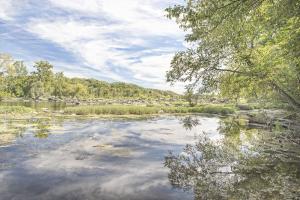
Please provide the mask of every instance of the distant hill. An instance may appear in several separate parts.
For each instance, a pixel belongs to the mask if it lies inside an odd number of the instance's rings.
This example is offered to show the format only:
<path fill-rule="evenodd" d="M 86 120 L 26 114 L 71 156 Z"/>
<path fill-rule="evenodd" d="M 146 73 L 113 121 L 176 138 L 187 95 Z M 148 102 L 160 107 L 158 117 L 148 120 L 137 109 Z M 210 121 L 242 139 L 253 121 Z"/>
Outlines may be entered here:
<path fill-rule="evenodd" d="M 102 81 L 94 79 L 72 78 L 71 78 L 67 81 L 74 84 L 80 84 L 84 85 L 87 89 L 88 93 L 90 97 L 99 98 L 123 98 L 121 97 L 128 98 L 168 98 L 166 99 L 173 98 L 179 98 L 181 95 L 171 91 L 162 90 L 146 88 L 133 84 L 130 83 L 118 82 L 109 83 L 105 81 Z"/>
<path fill-rule="evenodd" d="M 0 99 L 12 97 L 39 99 L 43 98 L 62 99 L 71 98 L 82 99 L 105 98 L 132 98 L 155 99 L 159 98 L 164 99 L 175 99 L 181 96 L 171 91 L 166 91 L 155 89 L 144 88 L 133 84 L 119 82 L 111 83 L 94 79 L 75 78 L 71 78 L 64 76 L 63 72 L 55 73 L 53 71 L 53 67 L 48 61 L 40 61 L 35 63 L 34 67 L 35 71 L 29 73 L 26 67 L 22 61 L 15 61 L 9 54 L 0 54 Z"/>

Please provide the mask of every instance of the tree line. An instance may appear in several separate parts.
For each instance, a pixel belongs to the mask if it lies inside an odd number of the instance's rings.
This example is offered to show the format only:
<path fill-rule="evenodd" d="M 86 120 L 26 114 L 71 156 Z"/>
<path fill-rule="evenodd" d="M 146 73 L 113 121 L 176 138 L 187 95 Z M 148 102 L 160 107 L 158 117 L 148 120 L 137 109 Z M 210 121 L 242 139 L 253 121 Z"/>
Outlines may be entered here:
<path fill-rule="evenodd" d="M 46 61 L 39 61 L 34 64 L 34 71 L 29 72 L 23 61 L 14 60 L 9 54 L 0 54 L 0 99 L 7 97 L 30 98 L 37 100 L 41 98 L 47 98 L 52 97 L 64 99 L 65 98 L 90 99 L 95 98 L 151 98 L 171 98 L 178 97 L 178 94 L 170 91 L 165 91 L 154 89 L 149 89 L 137 86 L 137 85 L 118 82 L 110 83 L 94 79 L 72 78 L 66 77 L 63 72 L 53 73 L 53 65 Z"/>

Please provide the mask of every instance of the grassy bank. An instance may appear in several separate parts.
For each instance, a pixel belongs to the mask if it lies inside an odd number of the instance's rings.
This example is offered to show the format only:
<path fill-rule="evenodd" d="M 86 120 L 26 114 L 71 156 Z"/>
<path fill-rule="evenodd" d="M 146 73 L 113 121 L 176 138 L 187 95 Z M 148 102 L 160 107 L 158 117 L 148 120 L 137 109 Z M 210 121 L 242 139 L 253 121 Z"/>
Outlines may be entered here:
<path fill-rule="evenodd" d="M 44 111 L 39 109 L 39 110 L 23 106 L 0 106 L 0 115 L 21 116 L 28 116 L 35 112 L 34 116 L 35 115 L 43 116 L 52 114 L 65 116 L 76 115 L 82 116 L 93 115 L 118 115 L 122 116 L 129 115 L 148 115 L 161 114 L 166 113 L 166 114 L 189 113 L 200 113 L 219 114 L 223 115 L 230 114 L 235 112 L 235 107 L 227 105 L 201 105 L 194 107 L 188 107 L 180 106 L 182 107 L 168 106 L 153 106 L 121 105 L 91 105 L 89 106 L 85 106 L 67 107 L 63 109 L 63 112 L 59 112 L 48 110 Z"/>
<path fill-rule="evenodd" d="M 65 109 L 64 112 L 65 114 L 88 115 L 145 115 L 149 114 L 172 113 L 200 113 L 221 114 L 230 114 L 235 111 L 234 107 L 230 106 L 216 105 L 203 105 L 195 107 L 165 107 L 155 106 L 151 107 L 141 106 L 126 106 L 111 105 L 107 106 L 84 106 L 70 107 Z"/>

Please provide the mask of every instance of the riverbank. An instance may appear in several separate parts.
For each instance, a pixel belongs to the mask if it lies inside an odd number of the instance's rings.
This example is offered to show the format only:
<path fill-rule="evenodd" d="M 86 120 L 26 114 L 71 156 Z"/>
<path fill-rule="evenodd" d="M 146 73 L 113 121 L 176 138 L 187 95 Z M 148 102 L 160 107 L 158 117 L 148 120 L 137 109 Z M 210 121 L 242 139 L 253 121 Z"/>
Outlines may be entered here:
<path fill-rule="evenodd" d="M 241 117 L 247 121 L 252 126 L 267 128 L 281 127 L 295 130 L 300 127 L 300 117 L 298 113 L 292 111 L 280 109 L 256 109 L 252 107 L 244 105 L 220 104 L 204 104 L 193 107 L 183 106 L 178 106 L 170 105 L 172 106 L 138 105 L 84 105 L 60 107 L 54 110 L 46 107 L 9 106 L 0 106 L 0 117 L 3 119 L 23 120 L 35 118 L 35 119 L 44 118 L 101 118 L 105 119 L 118 118 L 130 119 L 147 118 L 160 115 L 166 115 L 170 114 L 175 115 L 198 114 L 213 114 L 223 116 L 231 115 Z"/>
<path fill-rule="evenodd" d="M 53 108 L 36 106 L 32 107 L 24 106 L 6 106 L 0 105 L 0 118 L 6 121 L 15 121 L 43 119 L 98 119 L 143 119 L 155 117 L 162 115 L 180 115 L 203 114 L 225 116 L 230 116 L 247 121 L 250 127 L 256 127 L 272 129 L 280 127 L 288 129 L 299 130 L 300 128 L 300 114 L 292 110 L 269 108 L 271 109 L 266 109 L 262 108 L 258 109 L 238 105 L 228 104 L 203 104 L 194 107 L 182 106 L 155 106 L 151 105 L 146 106 L 130 105 L 102 105 L 70 106 Z"/>
<path fill-rule="evenodd" d="M 8 115 L 5 117 L 11 117 L 21 115 L 25 116 L 28 115 L 45 115 L 60 116 L 58 115 L 67 116 L 75 116 L 73 115 L 82 116 L 89 116 L 112 115 L 116 115 L 120 116 L 129 115 L 144 115 L 167 114 L 178 114 L 182 113 L 186 114 L 193 113 L 199 113 L 218 114 L 222 115 L 233 114 L 236 110 L 234 106 L 228 105 L 201 105 L 194 107 L 187 107 L 179 106 L 181 107 L 169 106 L 143 106 L 131 105 L 133 106 L 125 105 L 97 105 L 93 106 L 84 106 L 66 107 L 60 110 L 52 110 L 48 108 L 35 109 L 33 108 L 22 106 L 0 106 L 0 115 Z"/>

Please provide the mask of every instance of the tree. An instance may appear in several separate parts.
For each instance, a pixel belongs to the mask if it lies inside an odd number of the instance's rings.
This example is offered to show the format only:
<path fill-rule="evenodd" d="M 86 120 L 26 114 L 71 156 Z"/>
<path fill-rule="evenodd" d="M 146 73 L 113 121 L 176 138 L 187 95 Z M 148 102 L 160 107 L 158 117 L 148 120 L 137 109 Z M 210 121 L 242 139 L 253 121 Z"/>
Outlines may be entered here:
<path fill-rule="evenodd" d="M 48 61 L 40 61 L 35 63 L 34 68 L 36 68 L 36 71 L 32 73 L 36 78 L 36 79 L 42 83 L 44 90 L 45 93 L 51 94 L 52 87 L 53 81 L 53 77 L 54 75 L 52 71 L 53 67 Z"/>
<path fill-rule="evenodd" d="M 14 65 L 15 75 L 18 76 L 27 76 L 28 74 L 27 68 L 23 61 L 15 61 L 13 65 Z"/>
<path fill-rule="evenodd" d="M 63 73 L 53 73 L 53 67 L 48 61 L 42 61 L 36 62 L 34 66 L 35 70 L 29 74 L 25 65 L 24 62 L 15 60 L 8 54 L 0 54 L 0 99 L 7 97 L 31 97 L 35 99 L 38 99 L 43 96 L 53 95 L 56 97 L 96 98 L 127 97 L 142 97 L 147 96 L 154 97 L 179 96 L 176 94 L 168 91 L 164 92 L 158 90 L 142 88 L 136 85 L 123 83 L 109 83 L 93 79 L 71 78 L 65 77 Z"/>
<path fill-rule="evenodd" d="M 72 98 L 76 97 L 77 98 L 87 98 L 88 96 L 88 90 L 86 86 L 80 83 L 75 83 L 71 88 L 71 94 Z"/>
<path fill-rule="evenodd" d="M 25 88 L 27 85 L 27 76 L 28 72 L 26 67 L 23 61 L 14 61 L 14 62 L 8 73 L 7 72 L 8 75 L 6 76 L 7 88 L 10 94 L 17 97 L 22 97 L 26 95 L 25 92 Z"/>
<path fill-rule="evenodd" d="M 28 74 L 26 67 L 23 61 L 16 61 L 8 54 L 0 54 L 0 58 L 1 82 L 1 86 L 0 90 L 2 94 L 2 96 L 12 96 L 21 97 L 25 95 L 24 92 L 24 88 L 26 85 L 27 74 Z"/>
<path fill-rule="evenodd" d="M 188 101 L 189 105 L 189 106 L 193 106 L 197 105 L 198 98 L 198 94 L 194 94 L 193 88 L 188 87 L 187 86 L 186 91 L 184 95 L 185 99 Z"/>
<path fill-rule="evenodd" d="M 30 95 L 33 99 L 38 100 L 44 93 L 44 91 L 43 82 L 42 82 L 38 80 L 39 81 L 34 81 L 31 85 L 30 91 Z"/>
<path fill-rule="evenodd" d="M 62 97 L 64 92 L 65 84 L 65 78 L 63 73 L 61 71 L 60 73 L 56 73 L 54 76 L 53 91 L 53 95 L 56 97 Z"/>
<path fill-rule="evenodd" d="M 177 81 L 186 82 L 192 81 L 194 87 L 199 87 L 203 92 L 219 91 L 223 96 L 234 97 L 265 97 L 263 98 L 278 96 L 283 102 L 287 102 L 296 108 L 300 108 L 300 45 L 299 41 L 300 37 L 300 2 L 296 0 L 247 0 L 243 1 L 231 0 L 203 0 L 199 1 L 193 0 L 189 0 L 185 6 L 177 5 L 167 9 L 169 19 L 174 17 L 181 27 L 189 32 L 186 36 L 186 41 L 192 44 L 187 50 L 176 53 L 171 63 L 171 68 L 167 75 L 167 80 L 172 83 Z"/>

